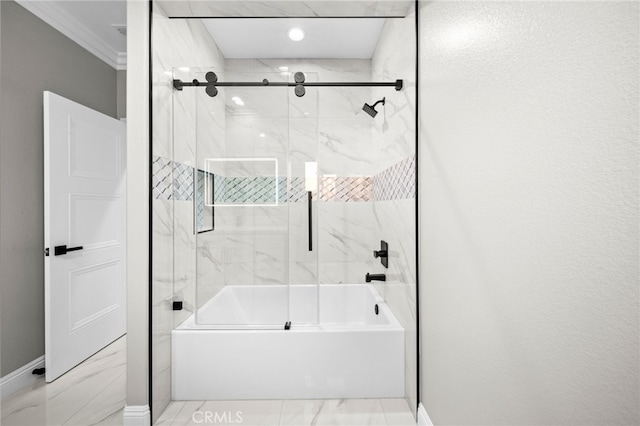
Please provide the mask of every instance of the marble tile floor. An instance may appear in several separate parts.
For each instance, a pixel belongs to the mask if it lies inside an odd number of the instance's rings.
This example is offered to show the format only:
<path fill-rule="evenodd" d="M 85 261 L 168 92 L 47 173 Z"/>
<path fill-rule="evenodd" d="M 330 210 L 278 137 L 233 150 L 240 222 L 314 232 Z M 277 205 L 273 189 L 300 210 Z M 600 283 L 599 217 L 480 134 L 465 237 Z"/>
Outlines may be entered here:
<path fill-rule="evenodd" d="M 99 425 L 104 426 L 119 426 L 123 424 L 122 417 L 126 394 L 126 336 L 123 336 L 53 382 L 46 385 L 43 378 L 39 379 L 35 385 L 20 390 L 2 400 L 0 404 L 0 426 L 56 426 L 60 425 L 77 426 Z"/>
<path fill-rule="evenodd" d="M 262 426 L 364 426 L 368 425 L 391 426 L 415 426 L 416 422 L 405 400 L 401 399 L 333 399 L 329 400 L 263 400 L 241 401 L 172 401 L 154 425 L 167 426 L 205 425 Z"/>

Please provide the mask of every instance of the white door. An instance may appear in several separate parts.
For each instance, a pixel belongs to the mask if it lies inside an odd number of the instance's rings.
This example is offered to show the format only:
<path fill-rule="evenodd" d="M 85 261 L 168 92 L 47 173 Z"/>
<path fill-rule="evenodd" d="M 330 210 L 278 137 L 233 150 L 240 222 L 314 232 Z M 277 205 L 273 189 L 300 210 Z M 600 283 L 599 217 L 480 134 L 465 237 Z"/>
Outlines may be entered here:
<path fill-rule="evenodd" d="M 125 124 L 119 121 L 50 92 L 44 92 L 44 97 L 45 261 L 45 376 L 47 382 L 51 382 L 125 333 Z"/>

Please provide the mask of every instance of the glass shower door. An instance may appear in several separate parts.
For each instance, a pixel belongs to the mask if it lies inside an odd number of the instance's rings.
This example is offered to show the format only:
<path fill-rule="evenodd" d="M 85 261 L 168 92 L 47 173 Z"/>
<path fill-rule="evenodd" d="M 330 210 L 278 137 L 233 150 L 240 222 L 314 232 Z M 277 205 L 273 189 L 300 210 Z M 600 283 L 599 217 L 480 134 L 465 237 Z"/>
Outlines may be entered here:
<path fill-rule="evenodd" d="M 290 217 L 289 200 L 291 196 L 289 139 L 290 125 L 288 87 L 259 87 L 226 86 L 217 88 L 216 96 L 210 97 L 205 90 L 198 88 L 197 99 L 196 194 L 194 210 L 197 235 L 196 239 L 197 303 L 196 321 L 198 325 L 219 328 L 282 329 L 290 320 Z M 242 82 L 278 81 L 283 79 L 281 73 L 268 74 L 246 73 L 226 69 L 218 74 L 219 81 Z M 203 81 L 204 73 L 211 70 L 203 70 L 199 80 Z"/>
<path fill-rule="evenodd" d="M 319 306 L 318 265 L 319 249 L 318 228 L 319 224 L 318 207 L 318 123 L 319 89 L 315 87 L 305 87 L 304 96 L 298 96 L 292 87 L 288 90 L 289 102 L 289 159 L 290 163 L 289 176 L 289 234 L 290 260 L 289 264 L 290 288 L 290 309 L 291 321 L 294 326 L 316 325 L 319 320 Z M 304 73 L 305 81 L 318 81 L 317 73 Z"/>

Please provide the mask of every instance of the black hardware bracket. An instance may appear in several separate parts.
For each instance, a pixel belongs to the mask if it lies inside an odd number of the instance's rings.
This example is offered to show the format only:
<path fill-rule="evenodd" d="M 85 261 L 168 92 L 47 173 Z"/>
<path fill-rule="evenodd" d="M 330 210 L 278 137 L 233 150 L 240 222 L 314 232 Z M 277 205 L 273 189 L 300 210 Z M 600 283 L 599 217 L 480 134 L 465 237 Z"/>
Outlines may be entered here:
<path fill-rule="evenodd" d="M 286 321 L 288 322 L 285 322 L 284 326 L 284 330 L 290 330 L 291 326 L 291 321 Z"/>
<path fill-rule="evenodd" d="M 181 301 L 173 301 L 172 306 L 172 310 L 177 311 L 181 311 L 183 308 L 183 302 Z"/>

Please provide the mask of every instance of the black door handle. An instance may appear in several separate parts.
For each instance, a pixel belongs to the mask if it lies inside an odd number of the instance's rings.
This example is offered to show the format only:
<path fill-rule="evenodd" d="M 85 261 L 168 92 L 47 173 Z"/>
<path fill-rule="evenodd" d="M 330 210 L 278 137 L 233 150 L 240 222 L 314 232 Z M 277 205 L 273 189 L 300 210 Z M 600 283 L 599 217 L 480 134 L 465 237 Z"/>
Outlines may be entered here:
<path fill-rule="evenodd" d="M 313 251 L 313 244 L 312 237 L 313 239 L 312 212 L 312 191 L 307 191 L 308 218 L 308 251 Z"/>
<path fill-rule="evenodd" d="M 55 246 L 54 249 L 54 254 L 55 256 L 68 254 L 67 253 L 67 252 L 83 250 L 83 246 L 72 247 L 68 248 L 67 247 L 66 245 L 61 245 L 59 246 Z"/>

